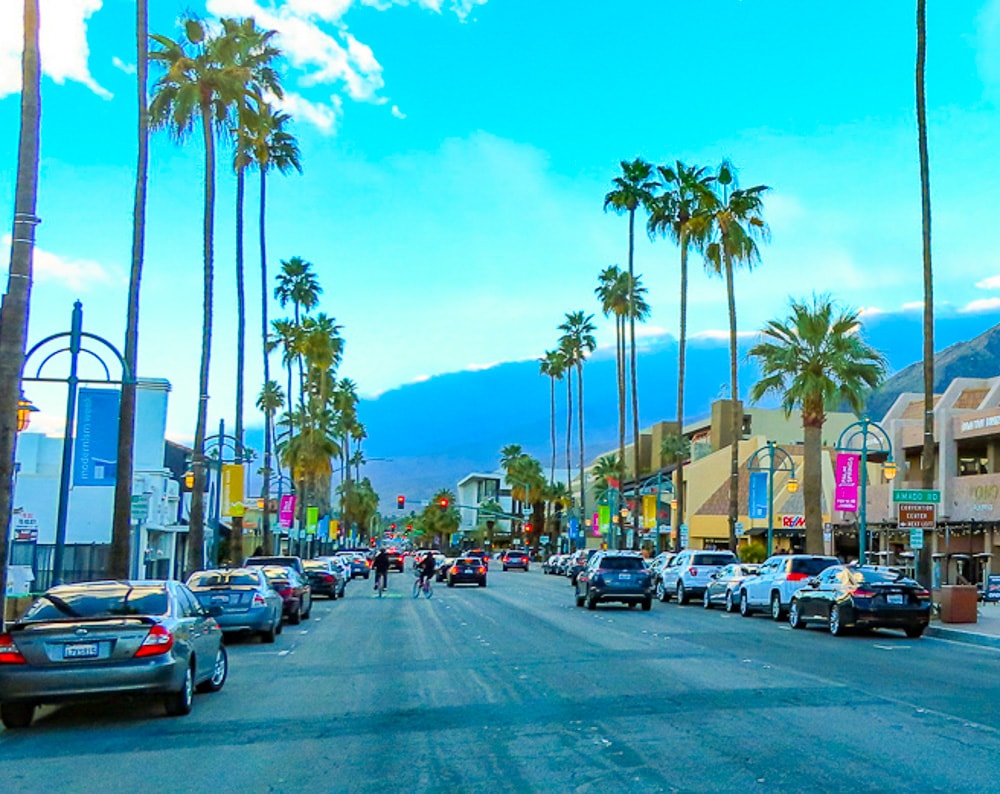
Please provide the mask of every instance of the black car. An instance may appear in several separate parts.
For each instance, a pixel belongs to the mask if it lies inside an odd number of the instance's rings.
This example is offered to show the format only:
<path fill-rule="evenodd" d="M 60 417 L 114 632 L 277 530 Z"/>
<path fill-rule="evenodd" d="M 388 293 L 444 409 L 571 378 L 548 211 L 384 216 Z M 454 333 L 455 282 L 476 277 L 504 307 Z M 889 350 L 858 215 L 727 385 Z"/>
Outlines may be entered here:
<path fill-rule="evenodd" d="M 643 558 L 636 553 L 607 551 L 594 555 L 585 568 L 577 577 L 575 587 L 576 606 L 585 606 L 593 611 L 599 602 L 623 602 L 630 607 L 640 603 L 644 611 L 650 610 L 653 596 L 650 574 L 644 564 Z"/>
<path fill-rule="evenodd" d="M 476 584 L 481 587 L 485 587 L 487 583 L 487 567 L 480 558 L 469 556 L 464 556 L 455 559 L 447 570 L 446 579 L 448 587 L 452 587 L 458 584 Z"/>
<path fill-rule="evenodd" d="M 346 582 L 342 580 L 342 575 L 339 568 L 335 567 L 329 560 L 304 560 L 303 564 L 306 576 L 310 584 L 313 595 L 324 595 L 333 600 L 343 593 Z"/>
<path fill-rule="evenodd" d="M 403 572 L 404 568 L 404 555 L 399 551 L 395 549 L 391 549 L 386 552 L 389 558 L 389 569 L 398 571 L 399 572 Z"/>
<path fill-rule="evenodd" d="M 283 600 L 283 615 L 291 625 L 297 625 L 304 619 L 308 619 L 311 613 L 312 599 L 311 587 L 307 579 L 301 576 L 292 568 L 276 565 L 269 565 L 261 568 L 270 585 L 276 590 Z"/>
<path fill-rule="evenodd" d="M 519 568 L 528 571 L 530 562 L 530 555 L 525 550 L 516 550 L 512 549 L 503 553 L 501 560 L 503 570 L 506 571 L 512 568 Z"/>
<path fill-rule="evenodd" d="M 809 621 L 826 624 L 833 635 L 842 635 L 851 629 L 894 628 L 903 629 L 909 638 L 919 638 L 929 623 L 931 607 L 931 595 L 921 584 L 906 577 L 897 569 L 874 566 L 851 566 L 837 565 L 828 568 L 793 594 L 789 609 L 789 623 L 794 628 L 804 628 Z"/>
<path fill-rule="evenodd" d="M 472 557 L 477 559 L 482 565 L 488 569 L 490 558 L 490 554 L 484 550 L 480 549 L 473 549 L 462 552 L 462 557 Z"/>

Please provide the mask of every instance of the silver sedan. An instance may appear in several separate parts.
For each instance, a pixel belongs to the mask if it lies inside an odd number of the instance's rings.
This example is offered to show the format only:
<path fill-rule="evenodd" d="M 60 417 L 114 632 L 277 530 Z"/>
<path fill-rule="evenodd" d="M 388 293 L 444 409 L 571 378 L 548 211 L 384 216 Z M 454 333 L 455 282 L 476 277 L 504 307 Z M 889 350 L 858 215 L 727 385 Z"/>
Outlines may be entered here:
<path fill-rule="evenodd" d="M 739 585 L 746 577 L 757 574 L 758 564 L 732 563 L 720 569 L 711 575 L 703 596 L 703 605 L 707 610 L 717 605 L 722 605 L 726 611 L 732 613 L 738 609 L 739 599 Z"/>

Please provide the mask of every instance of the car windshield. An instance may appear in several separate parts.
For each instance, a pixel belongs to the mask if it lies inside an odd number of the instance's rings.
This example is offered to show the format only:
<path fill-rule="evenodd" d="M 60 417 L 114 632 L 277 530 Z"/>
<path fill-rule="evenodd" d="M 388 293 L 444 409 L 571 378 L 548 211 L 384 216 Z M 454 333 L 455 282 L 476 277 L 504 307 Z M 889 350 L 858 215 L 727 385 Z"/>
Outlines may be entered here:
<path fill-rule="evenodd" d="M 262 568 L 262 570 L 265 576 L 269 581 L 286 580 L 292 580 L 294 574 L 291 569 L 278 566 L 269 566 Z"/>
<path fill-rule="evenodd" d="M 791 567 L 790 572 L 795 573 L 804 574 L 808 576 L 816 576 L 832 565 L 837 564 L 837 560 L 825 558 L 810 558 L 793 558 L 791 561 Z"/>
<path fill-rule="evenodd" d="M 599 562 L 599 567 L 604 570 L 640 570 L 644 568 L 642 559 L 637 557 L 607 557 Z"/>
<path fill-rule="evenodd" d="M 456 565 L 477 566 L 481 564 L 481 562 L 479 559 L 472 557 L 463 558 L 457 559 L 455 563 Z"/>
<path fill-rule="evenodd" d="M 164 615 L 168 610 L 168 600 L 164 585 L 116 583 L 55 588 L 40 597 L 25 614 L 23 620 L 53 620 L 69 618 L 92 618 L 141 615 Z"/>
<path fill-rule="evenodd" d="M 711 566 L 726 565 L 733 561 L 733 554 L 729 552 L 723 553 L 703 553 L 694 555 L 692 561 L 692 565 Z"/>
<path fill-rule="evenodd" d="M 887 569 L 879 569 L 859 568 L 848 572 L 852 583 L 856 585 L 865 584 L 890 584 L 905 581 L 901 572 Z"/>
<path fill-rule="evenodd" d="M 206 571 L 193 574 L 187 582 L 188 586 L 193 589 L 223 587 L 257 587 L 258 579 L 252 572 L 248 571 L 225 570 L 223 571 Z"/>
<path fill-rule="evenodd" d="M 328 571 L 329 569 L 328 563 L 321 561 L 316 561 L 310 560 L 308 561 L 303 561 L 304 569 L 307 571 Z"/>

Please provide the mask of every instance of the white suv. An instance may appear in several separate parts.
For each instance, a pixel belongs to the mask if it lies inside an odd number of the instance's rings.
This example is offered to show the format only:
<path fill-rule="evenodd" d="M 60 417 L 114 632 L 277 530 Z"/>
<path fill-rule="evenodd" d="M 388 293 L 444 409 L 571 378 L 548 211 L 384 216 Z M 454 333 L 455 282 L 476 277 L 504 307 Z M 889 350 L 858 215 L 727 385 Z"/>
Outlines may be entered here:
<path fill-rule="evenodd" d="M 777 621 L 783 619 L 786 614 L 793 593 L 805 585 L 810 578 L 817 576 L 824 570 L 832 565 L 841 564 L 836 557 L 812 555 L 794 554 L 772 556 L 761 564 L 756 575 L 744 579 L 740 584 L 739 599 L 740 614 L 747 618 L 756 610 L 769 609 L 772 618 Z"/>
<path fill-rule="evenodd" d="M 739 562 L 735 554 L 729 550 L 721 551 L 697 550 L 688 549 L 677 554 L 660 571 L 656 588 L 656 594 L 660 601 L 666 602 L 675 595 L 679 604 L 686 604 L 691 596 L 699 596 L 703 594 L 713 573 L 726 565 Z"/>

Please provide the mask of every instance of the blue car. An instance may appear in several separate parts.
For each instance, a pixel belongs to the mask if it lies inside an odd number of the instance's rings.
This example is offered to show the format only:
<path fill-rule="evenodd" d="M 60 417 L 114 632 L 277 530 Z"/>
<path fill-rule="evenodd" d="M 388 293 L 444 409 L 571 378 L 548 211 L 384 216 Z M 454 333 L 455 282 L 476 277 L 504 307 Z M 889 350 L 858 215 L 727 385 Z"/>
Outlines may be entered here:
<path fill-rule="evenodd" d="M 264 642 L 272 643 L 281 631 L 283 601 L 259 568 L 236 568 L 199 571 L 189 577 L 187 584 L 203 608 L 220 607 L 222 612 L 216 619 L 223 632 L 247 632 L 259 634 Z"/>

